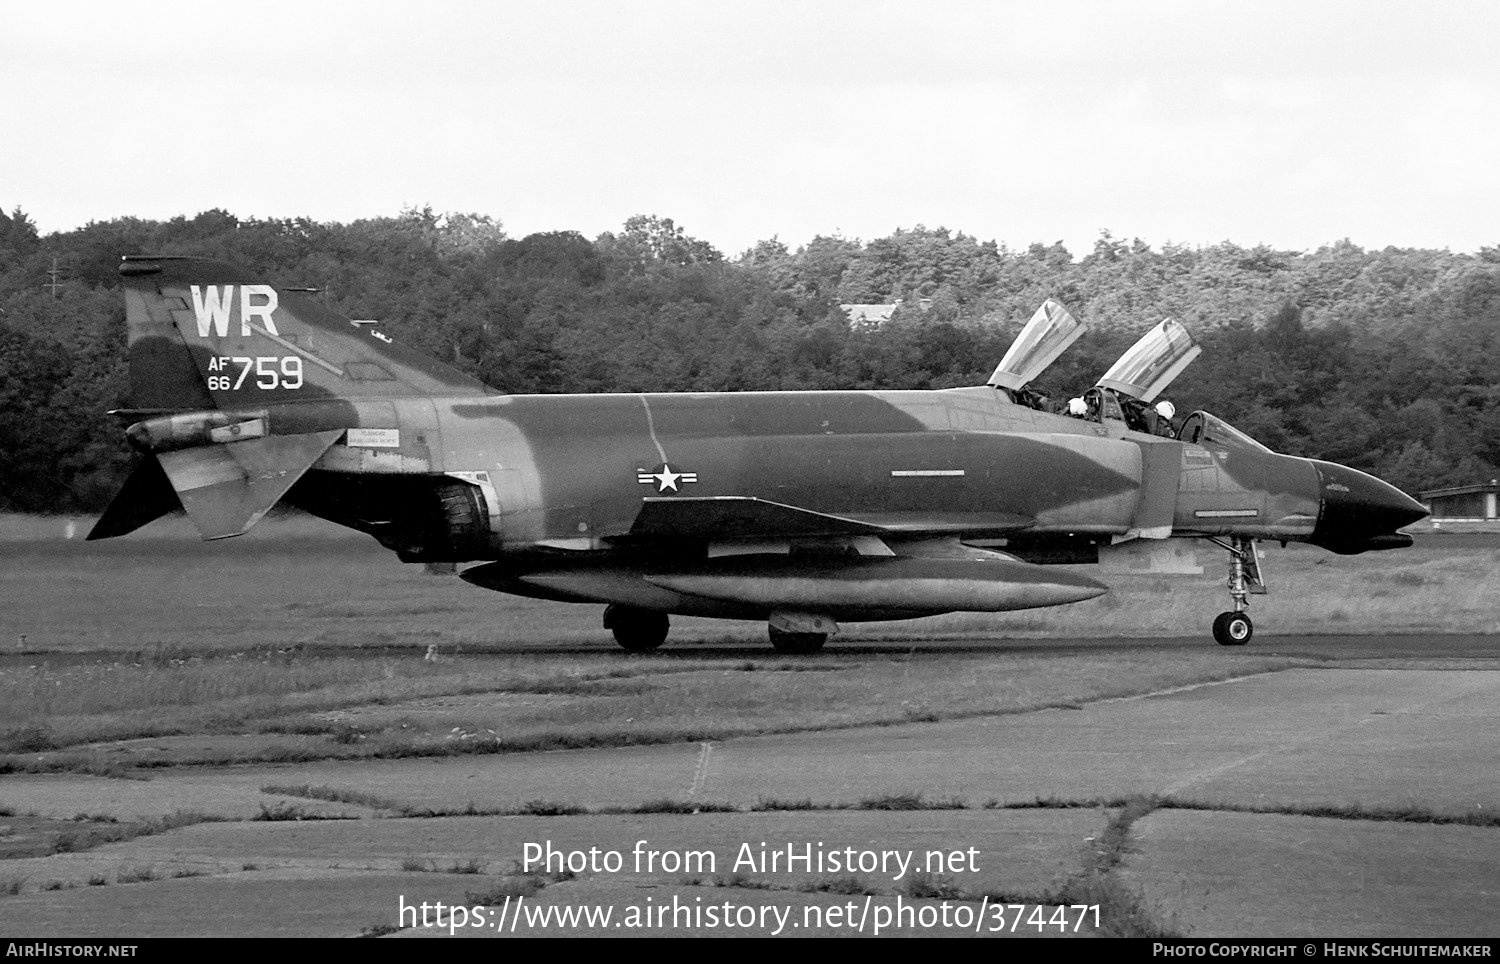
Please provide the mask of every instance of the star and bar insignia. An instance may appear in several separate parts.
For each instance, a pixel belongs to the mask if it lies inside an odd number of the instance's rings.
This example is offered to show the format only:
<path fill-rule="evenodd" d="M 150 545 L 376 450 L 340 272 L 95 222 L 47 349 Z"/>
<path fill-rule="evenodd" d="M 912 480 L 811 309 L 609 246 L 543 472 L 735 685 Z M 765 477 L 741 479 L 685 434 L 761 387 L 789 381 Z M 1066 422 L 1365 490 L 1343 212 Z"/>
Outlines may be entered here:
<path fill-rule="evenodd" d="M 652 472 L 638 470 L 637 479 L 639 484 L 653 484 L 657 486 L 658 493 L 664 493 L 669 490 L 674 491 L 680 491 L 679 484 L 695 483 L 699 480 L 696 472 L 681 472 L 673 470 L 669 463 L 662 463 Z"/>

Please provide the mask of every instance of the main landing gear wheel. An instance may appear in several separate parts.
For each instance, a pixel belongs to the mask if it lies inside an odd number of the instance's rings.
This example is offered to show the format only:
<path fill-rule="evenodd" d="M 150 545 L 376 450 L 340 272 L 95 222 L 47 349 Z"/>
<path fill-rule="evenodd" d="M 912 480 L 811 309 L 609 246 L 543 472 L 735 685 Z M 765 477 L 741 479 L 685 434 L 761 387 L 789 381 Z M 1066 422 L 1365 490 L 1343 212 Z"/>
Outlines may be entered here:
<path fill-rule="evenodd" d="M 1244 612 L 1226 612 L 1220 614 L 1213 623 L 1213 636 L 1220 645 L 1229 646 L 1246 645 L 1253 635 L 1253 624 L 1248 614 Z"/>
<path fill-rule="evenodd" d="M 603 626 L 610 629 L 617 643 L 627 651 L 639 653 L 655 650 L 663 644 L 669 632 L 669 619 L 667 613 L 611 604 L 604 609 Z"/>
<path fill-rule="evenodd" d="M 777 652 L 789 655 L 804 655 L 816 653 L 821 649 L 829 635 L 825 633 L 794 633 L 784 632 L 774 628 L 769 628 L 770 643 Z"/>

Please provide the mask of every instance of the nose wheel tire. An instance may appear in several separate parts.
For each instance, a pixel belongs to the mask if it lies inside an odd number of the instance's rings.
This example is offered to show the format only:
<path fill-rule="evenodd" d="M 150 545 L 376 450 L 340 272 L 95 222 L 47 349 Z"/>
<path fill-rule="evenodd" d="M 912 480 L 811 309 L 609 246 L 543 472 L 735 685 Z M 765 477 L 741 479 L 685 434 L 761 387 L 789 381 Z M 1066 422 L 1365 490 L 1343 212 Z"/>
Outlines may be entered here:
<path fill-rule="evenodd" d="M 669 619 L 666 613 L 610 604 L 605 610 L 604 627 L 610 629 L 617 643 L 627 651 L 639 653 L 655 650 L 663 644 L 669 632 Z"/>
<path fill-rule="evenodd" d="M 1253 635 L 1253 625 L 1248 614 L 1244 612 L 1226 612 L 1220 614 L 1213 623 L 1213 634 L 1217 643 L 1226 646 L 1238 646 L 1247 644 Z"/>
<path fill-rule="evenodd" d="M 806 655 L 819 652 L 828 637 L 823 633 L 790 633 L 770 628 L 769 633 L 770 642 L 777 652 L 789 655 Z"/>

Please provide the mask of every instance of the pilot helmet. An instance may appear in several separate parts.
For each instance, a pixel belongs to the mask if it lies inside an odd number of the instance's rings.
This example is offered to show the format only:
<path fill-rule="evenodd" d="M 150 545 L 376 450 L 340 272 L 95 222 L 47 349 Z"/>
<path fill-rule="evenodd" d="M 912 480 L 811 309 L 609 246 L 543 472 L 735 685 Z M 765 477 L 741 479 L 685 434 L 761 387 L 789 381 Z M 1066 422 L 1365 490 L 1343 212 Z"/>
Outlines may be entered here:
<path fill-rule="evenodd" d="M 1170 421 L 1175 415 L 1175 406 L 1168 400 L 1161 400 L 1155 406 L 1155 412 L 1162 418 Z"/>
<path fill-rule="evenodd" d="M 1075 416 L 1084 416 L 1087 412 L 1087 405 L 1082 397 L 1075 397 L 1068 400 L 1068 414 Z"/>

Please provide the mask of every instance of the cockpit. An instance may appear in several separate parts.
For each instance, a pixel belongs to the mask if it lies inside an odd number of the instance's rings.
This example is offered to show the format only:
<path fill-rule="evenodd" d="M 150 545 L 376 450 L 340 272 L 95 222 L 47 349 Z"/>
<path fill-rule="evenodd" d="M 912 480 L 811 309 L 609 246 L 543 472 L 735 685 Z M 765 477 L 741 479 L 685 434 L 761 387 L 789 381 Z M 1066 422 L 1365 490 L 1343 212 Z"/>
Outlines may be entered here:
<path fill-rule="evenodd" d="M 1123 422 L 1128 429 L 1147 434 L 1170 438 L 1176 437 L 1173 426 L 1175 408 L 1170 401 L 1160 401 L 1152 405 L 1110 389 L 1097 386 L 1088 391 L 1070 407 L 1068 413 L 1091 421 L 1103 422 L 1107 420 Z"/>
<path fill-rule="evenodd" d="M 1173 404 L 1158 397 L 1202 351 L 1184 326 L 1167 318 L 1140 337 L 1087 392 L 1054 409 L 1047 398 L 1027 386 L 1087 330 L 1062 304 L 1049 298 L 1032 316 L 989 379 L 989 385 L 1005 392 L 1012 402 L 1041 410 L 1061 410 L 1065 414 L 1102 425 L 1113 422 L 1131 431 L 1190 443 L 1269 450 L 1265 446 L 1207 411 L 1194 411 L 1177 426 Z"/>
<path fill-rule="evenodd" d="M 1217 416 L 1202 410 L 1194 411 L 1182 420 L 1181 426 L 1174 426 L 1175 409 L 1169 401 L 1161 401 L 1149 406 L 1138 400 L 1117 395 L 1113 390 L 1096 387 L 1074 401 L 1081 402 L 1081 411 L 1069 413 L 1086 420 L 1101 423 L 1111 420 L 1124 423 L 1127 428 L 1137 432 L 1194 444 L 1234 448 L 1249 448 L 1266 452 L 1271 450 L 1247 434 Z"/>
<path fill-rule="evenodd" d="M 1069 402 L 1068 414 L 1094 421 L 1107 422 L 1111 420 L 1124 423 L 1126 429 L 1166 438 L 1178 437 L 1173 422 L 1175 407 L 1168 401 L 1156 401 L 1157 397 L 1201 352 L 1184 326 L 1168 318 L 1146 333 L 1124 353 L 1097 383 L 1082 396 Z"/>

